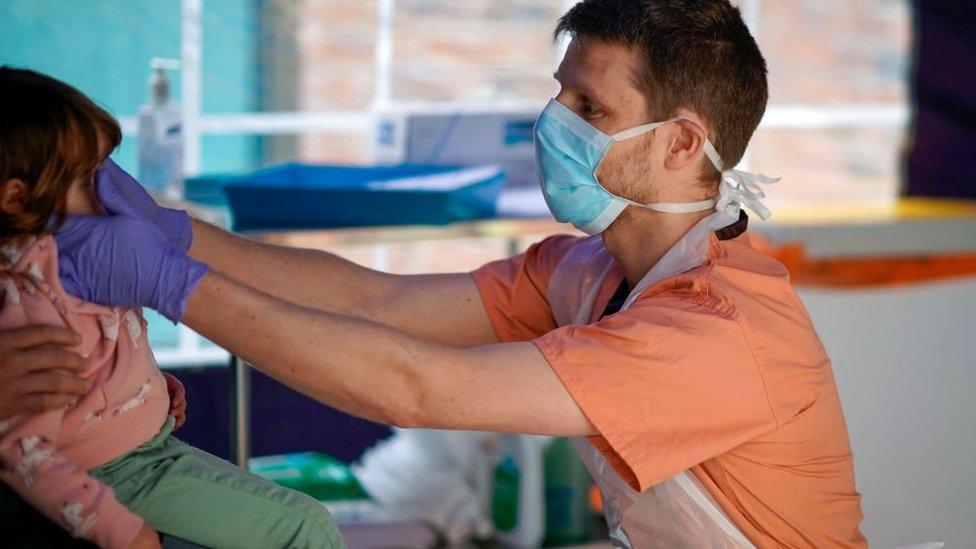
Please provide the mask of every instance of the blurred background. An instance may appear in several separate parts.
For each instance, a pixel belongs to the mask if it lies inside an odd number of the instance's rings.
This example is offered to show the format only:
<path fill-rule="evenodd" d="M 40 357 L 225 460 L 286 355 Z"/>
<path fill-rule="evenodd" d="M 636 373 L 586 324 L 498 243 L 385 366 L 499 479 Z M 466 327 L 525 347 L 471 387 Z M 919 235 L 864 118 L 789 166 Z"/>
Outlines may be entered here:
<path fill-rule="evenodd" d="M 196 120 L 186 120 L 187 141 L 200 149 L 195 173 L 249 170 L 287 160 L 326 162 L 369 162 L 375 159 L 376 129 L 372 115 L 377 109 L 408 105 L 417 109 L 454 103 L 539 110 L 554 93 L 553 71 L 561 52 L 551 38 L 555 20 L 574 2 L 561 0 L 264 0 L 209 0 L 199 3 L 199 33 L 191 43 L 184 42 L 179 2 L 90 0 L 82 3 L 51 0 L 4 0 L 6 15 L 0 23 L 4 36 L 17 36 L 0 44 L 0 58 L 5 63 L 28 66 L 70 82 L 107 107 L 132 131 L 137 108 L 146 102 L 151 58 L 194 55 L 201 60 L 193 87 L 174 83 L 176 101 L 191 87 L 199 107 Z M 841 2 L 751 0 L 741 6 L 769 62 L 771 93 L 770 111 L 754 141 L 748 163 L 785 178 L 773 198 L 777 202 L 891 201 L 898 192 L 899 155 L 903 146 L 908 115 L 911 9 L 908 0 L 862 0 L 853 8 Z M 130 137 L 117 155 L 123 165 L 135 169 L 135 141 Z"/>
<path fill-rule="evenodd" d="M 775 220 L 756 229 L 765 246 L 788 266 L 830 352 L 849 421 L 866 513 L 865 532 L 876 545 L 889 546 L 944 538 L 957 547 L 976 547 L 976 414 L 968 391 L 976 381 L 970 341 L 976 322 L 976 216 L 974 174 L 976 165 L 976 10 L 971 1 L 879 0 L 741 0 L 737 3 L 769 62 L 770 105 L 742 165 L 784 179 L 768 193 Z M 567 229 L 544 221 L 532 175 L 531 122 L 555 91 L 552 73 L 566 45 L 551 39 L 555 22 L 573 0 L 1 0 L 0 5 L 0 63 L 28 67 L 67 81 L 107 108 L 120 120 L 126 137 L 114 158 L 132 173 L 139 172 L 138 110 L 149 102 L 153 58 L 179 59 L 179 70 L 169 71 L 171 99 L 178 117 L 187 199 L 192 190 L 285 163 L 369 166 L 407 162 L 474 165 L 502 163 L 509 181 L 488 222 L 445 223 L 337 223 L 289 228 L 232 223 L 226 201 L 209 199 L 190 205 L 202 214 L 275 242 L 327 249 L 376 268 L 402 273 L 468 270 L 521 250 L 542 236 Z M 232 460 L 310 450 L 336 458 L 335 464 L 301 461 L 309 469 L 355 462 L 391 432 L 314 404 L 241 365 L 188 330 L 152 316 L 150 334 L 161 365 L 179 370 L 189 389 L 190 419 L 184 439 Z M 582 482 L 572 515 L 577 535 L 549 537 L 550 543 L 600 537 L 588 519 L 600 513 Z M 549 447 L 547 474 L 569 460 Z M 544 515 L 554 525 L 567 507 L 553 503 Z M 498 125 L 505 135 L 480 138 Z M 359 546 L 372 544 L 368 527 Z M 289 468 L 286 461 L 256 466 Z M 397 524 L 418 519 L 407 511 Z M 493 520 L 499 523 L 497 485 Z"/>

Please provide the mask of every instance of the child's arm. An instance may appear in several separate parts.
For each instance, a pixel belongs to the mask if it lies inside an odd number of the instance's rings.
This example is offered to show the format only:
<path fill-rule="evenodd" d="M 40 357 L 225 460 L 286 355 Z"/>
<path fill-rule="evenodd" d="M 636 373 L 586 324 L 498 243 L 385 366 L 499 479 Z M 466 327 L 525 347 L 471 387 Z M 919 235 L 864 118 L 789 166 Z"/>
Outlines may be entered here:
<path fill-rule="evenodd" d="M 53 411 L 29 418 L 0 439 L 0 459 L 3 465 L 0 477 L 26 501 L 54 522 L 60 525 L 75 537 L 87 539 L 103 548 L 128 548 L 144 525 L 143 519 L 118 502 L 111 488 L 92 477 L 57 451 L 56 442 L 63 417 L 63 411 Z"/>

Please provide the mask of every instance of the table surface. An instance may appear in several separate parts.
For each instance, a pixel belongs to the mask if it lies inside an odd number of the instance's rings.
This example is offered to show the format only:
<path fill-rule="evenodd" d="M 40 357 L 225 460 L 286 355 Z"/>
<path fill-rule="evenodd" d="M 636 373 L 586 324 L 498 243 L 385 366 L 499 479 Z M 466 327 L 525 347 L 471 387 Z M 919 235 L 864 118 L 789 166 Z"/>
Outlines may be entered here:
<path fill-rule="evenodd" d="M 976 201 L 904 198 L 891 204 L 851 205 L 805 208 L 782 208 L 767 223 L 753 219 L 750 228 L 776 242 L 805 242 L 810 256 L 844 256 L 868 254 L 908 254 L 950 252 L 976 249 Z M 256 238 L 276 244 L 318 249 L 331 249 L 341 246 L 391 244 L 464 238 L 489 238 L 518 239 L 576 232 L 572 227 L 548 219 L 496 219 L 457 223 L 445 226 L 403 226 L 313 230 L 272 231 L 251 233 Z"/>

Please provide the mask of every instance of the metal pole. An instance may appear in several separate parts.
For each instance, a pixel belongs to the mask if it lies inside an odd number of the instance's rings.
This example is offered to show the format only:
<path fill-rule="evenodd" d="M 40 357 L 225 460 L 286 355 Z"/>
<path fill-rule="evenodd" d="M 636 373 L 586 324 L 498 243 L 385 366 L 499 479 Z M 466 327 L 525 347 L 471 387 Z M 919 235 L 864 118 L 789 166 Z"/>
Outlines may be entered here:
<path fill-rule="evenodd" d="M 371 155 L 373 163 L 379 160 L 381 147 L 380 143 L 381 121 L 383 117 L 388 115 L 392 101 L 392 78 L 394 54 L 395 28 L 394 24 L 396 7 L 396 0 L 377 0 L 377 33 L 374 51 L 373 99 L 370 111 L 372 116 Z M 393 122 L 396 133 L 403 132 L 405 124 L 399 119 Z M 385 158 L 384 162 L 389 162 L 391 158 Z M 396 144 L 403 143 L 397 138 Z"/>
<path fill-rule="evenodd" d="M 762 0 L 740 0 L 739 5 L 740 11 L 744 20 L 753 36 L 758 40 L 760 31 L 762 4 Z"/>
<path fill-rule="evenodd" d="M 372 248 L 372 268 L 378 271 L 385 272 L 389 272 L 390 264 L 389 252 L 390 250 L 388 245 L 380 244 L 375 244 Z"/>
<path fill-rule="evenodd" d="M 396 0 L 378 0 L 378 6 L 377 37 L 374 52 L 374 88 L 373 107 L 374 111 L 388 107 L 392 99 L 392 71 L 394 52 L 395 20 Z"/>
<path fill-rule="evenodd" d="M 761 20 L 762 0 L 741 0 L 739 7 L 745 22 L 754 38 L 758 41 L 760 34 L 761 28 Z M 747 148 L 743 156 L 738 165 L 739 169 L 747 171 L 751 169 L 751 163 L 753 148 L 751 143 Z"/>
<path fill-rule="evenodd" d="M 233 411 L 232 448 L 235 463 L 243 469 L 247 469 L 251 451 L 250 440 L 251 387 L 250 382 L 250 369 L 247 363 L 241 358 L 236 356 L 232 358 L 233 364 L 234 387 L 233 394 Z"/>
<path fill-rule="evenodd" d="M 564 35 L 559 37 L 559 38 L 555 44 L 554 52 L 554 59 L 555 63 L 554 68 L 559 66 L 563 59 L 571 41 L 571 37 L 567 35 Z M 577 4 L 578 0 L 563 0 L 561 3 L 559 16 L 561 16 L 565 14 Z"/>
<path fill-rule="evenodd" d="M 199 174 L 201 169 L 201 143 L 200 120 L 202 112 L 202 53 L 203 47 L 202 34 L 203 0 L 182 0 L 181 43 L 181 89 L 183 152 L 183 176 L 193 177 Z"/>
<path fill-rule="evenodd" d="M 521 251 L 521 242 L 520 237 L 516 236 L 512 236 L 507 239 L 506 245 L 507 249 L 507 255 L 511 257 L 518 255 Z"/>

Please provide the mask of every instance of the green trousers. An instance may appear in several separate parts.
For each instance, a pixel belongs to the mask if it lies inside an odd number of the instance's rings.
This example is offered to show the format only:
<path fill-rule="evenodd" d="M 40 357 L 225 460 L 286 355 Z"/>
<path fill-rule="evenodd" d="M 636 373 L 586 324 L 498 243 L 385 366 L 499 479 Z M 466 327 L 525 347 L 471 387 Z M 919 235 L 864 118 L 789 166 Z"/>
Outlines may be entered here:
<path fill-rule="evenodd" d="M 160 532 L 204 546 L 218 548 L 345 548 L 344 544 L 330 514 L 321 503 L 305 495 L 282 487 L 244 471 L 229 463 L 169 436 L 174 424 L 171 417 L 160 433 L 151 440 L 129 453 L 89 472 L 96 478 L 112 487 L 118 500 Z"/>

